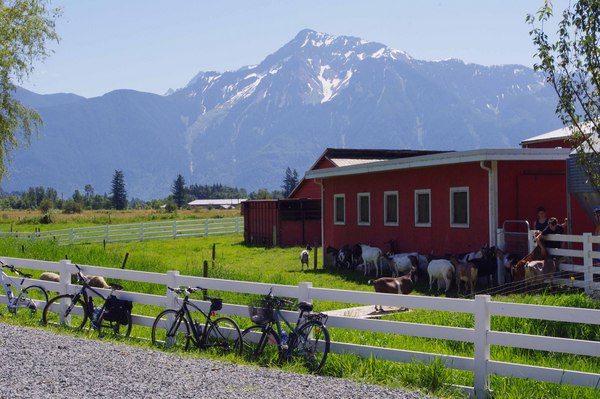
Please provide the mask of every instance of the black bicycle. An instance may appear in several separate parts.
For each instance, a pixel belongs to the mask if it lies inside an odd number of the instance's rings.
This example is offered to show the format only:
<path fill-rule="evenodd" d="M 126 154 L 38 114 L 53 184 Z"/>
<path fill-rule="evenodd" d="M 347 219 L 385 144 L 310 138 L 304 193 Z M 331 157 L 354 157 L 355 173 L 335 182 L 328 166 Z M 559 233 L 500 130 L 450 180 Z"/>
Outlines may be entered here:
<path fill-rule="evenodd" d="M 284 306 L 293 305 L 293 302 L 278 297 L 274 297 L 271 290 L 262 300 L 258 306 L 249 305 L 250 319 L 257 324 L 244 330 L 242 334 L 244 341 L 244 350 L 247 355 L 256 360 L 262 357 L 271 358 L 275 356 L 282 360 L 291 360 L 295 358 L 301 358 L 309 370 L 316 373 L 323 367 L 330 349 L 330 338 L 326 323 L 328 316 L 322 313 L 312 313 L 313 305 L 307 302 L 300 302 L 298 306 L 299 314 L 295 327 L 290 324 L 281 311 Z M 282 320 L 287 328 L 281 326 Z"/>
<path fill-rule="evenodd" d="M 18 315 L 20 309 L 25 309 L 32 318 L 39 308 L 43 308 L 48 301 L 48 296 L 46 291 L 43 287 L 34 285 L 24 287 L 25 280 L 32 278 L 31 274 L 25 273 L 18 269 L 13 265 L 6 265 L 0 261 L 3 269 L 5 268 L 20 276 L 20 282 L 15 281 L 15 279 L 7 275 L 4 270 L 0 270 L 0 285 L 3 287 L 7 302 L 7 305 L 0 312 L 2 316 L 6 311 Z M 13 287 L 17 291 L 13 292 Z"/>
<path fill-rule="evenodd" d="M 82 286 L 76 294 L 65 294 L 56 296 L 49 301 L 43 310 L 42 319 L 42 324 L 69 326 L 76 330 L 82 330 L 90 319 L 90 328 L 96 330 L 101 337 L 107 329 L 115 336 L 129 337 L 132 326 L 131 310 L 133 304 L 129 301 L 119 299 L 113 294 L 117 290 L 123 290 L 122 286 L 118 284 L 110 284 L 111 292 L 107 297 L 89 285 L 89 278 L 82 273 L 80 266 L 74 265 L 78 270 L 77 277 Z M 91 292 L 104 301 L 101 305 L 95 306 Z"/>
<path fill-rule="evenodd" d="M 185 295 L 179 309 L 168 309 L 161 312 L 156 318 L 153 324 L 151 333 L 152 343 L 164 349 L 170 350 L 181 348 L 188 350 L 191 342 L 198 348 L 215 351 L 221 354 L 233 353 L 240 354 L 242 350 L 242 339 L 240 329 L 235 321 L 227 317 L 220 317 L 216 319 L 212 319 L 216 312 L 222 309 L 222 299 L 204 295 L 204 299 L 210 301 L 210 308 L 208 313 L 203 312 L 199 307 L 189 301 L 190 295 L 203 289 L 199 287 L 177 288 L 168 287 L 169 290 L 179 295 Z M 205 321 L 203 326 L 192 318 L 191 310 L 199 312 L 204 317 Z"/>

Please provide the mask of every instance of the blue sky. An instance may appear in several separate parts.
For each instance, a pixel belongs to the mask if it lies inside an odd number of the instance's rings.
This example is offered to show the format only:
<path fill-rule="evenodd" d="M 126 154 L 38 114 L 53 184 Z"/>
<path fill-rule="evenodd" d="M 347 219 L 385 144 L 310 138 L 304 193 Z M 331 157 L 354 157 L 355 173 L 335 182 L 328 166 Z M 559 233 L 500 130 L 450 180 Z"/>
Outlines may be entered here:
<path fill-rule="evenodd" d="M 446 0 L 430 1 L 380 0 L 374 1 L 328 0 L 265 0 L 261 1 L 239 0 L 204 1 L 196 0 L 105 0 L 101 1 L 55 0 L 51 5 L 63 7 L 63 15 L 58 22 L 57 31 L 62 38 L 60 43 L 51 47 L 56 51 L 45 63 L 37 65 L 33 75 L 22 86 L 38 93 L 70 92 L 89 97 L 98 96 L 116 89 L 124 88 L 163 94 L 170 88 L 182 88 L 197 72 L 209 70 L 226 71 L 257 63 L 292 39 L 301 29 L 308 28 L 336 35 L 349 35 L 379 42 L 406 52 L 418 59 L 431 60 L 458 58 L 468 62 L 486 65 L 501 64 L 521 64 L 532 67 L 534 50 L 528 33 L 530 28 L 525 22 L 526 13 L 533 13 L 543 4 L 543 0 Z M 554 0 L 556 10 L 565 8 L 569 0 Z"/>

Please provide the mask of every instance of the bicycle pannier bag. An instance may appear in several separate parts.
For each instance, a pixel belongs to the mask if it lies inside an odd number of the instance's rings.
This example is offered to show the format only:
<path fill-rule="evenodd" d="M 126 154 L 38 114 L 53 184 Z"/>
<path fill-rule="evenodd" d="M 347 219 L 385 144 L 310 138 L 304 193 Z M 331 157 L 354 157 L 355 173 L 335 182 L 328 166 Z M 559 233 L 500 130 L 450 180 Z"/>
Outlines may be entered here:
<path fill-rule="evenodd" d="M 128 317 L 131 313 L 132 309 L 132 302 L 127 300 L 122 300 L 111 294 L 107 299 L 105 311 L 103 319 L 107 321 L 117 322 L 121 324 L 128 324 Z"/>

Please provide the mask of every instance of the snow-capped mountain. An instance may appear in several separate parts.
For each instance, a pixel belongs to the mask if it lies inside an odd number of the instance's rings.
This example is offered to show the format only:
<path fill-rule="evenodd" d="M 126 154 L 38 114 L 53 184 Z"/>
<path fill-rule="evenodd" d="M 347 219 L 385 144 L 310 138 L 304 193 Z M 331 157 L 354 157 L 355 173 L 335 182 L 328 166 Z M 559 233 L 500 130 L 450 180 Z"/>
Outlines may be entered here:
<path fill-rule="evenodd" d="M 165 196 L 177 174 L 182 173 L 190 183 L 223 183 L 253 190 L 262 187 L 274 189 L 280 186 L 287 165 L 303 173 L 326 147 L 369 148 L 452 149 L 516 146 L 522 139 L 559 127 L 560 123 L 554 115 L 555 96 L 540 76 L 524 66 L 510 65 L 488 67 L 451 60 L 433 62 L 414 59 L 404 52 L 381 44 L 347 36 L 335 36 L 304 29 L 291 41 L 258 64 L 227 72 L 199 72 L 185 87 L 162 96 L 130 91 L 117 91 L 98 98 L 65 97 L 54 103 L 46 97 L 27 93 L 23 100 L 38 108 L 46 122 L 43 136 L 28 149 L 19 150 L 15 156 L 11 179 L 2 185 L 7 190 L 36 185 L 50 185 L 69 192 L 90 183 L 101 190 L 107 190 L 114 169 L 123 169 L 130 194 L 142 198 Z M 49 175 L 48 170 L 62 171 L 62 176 Z"/>

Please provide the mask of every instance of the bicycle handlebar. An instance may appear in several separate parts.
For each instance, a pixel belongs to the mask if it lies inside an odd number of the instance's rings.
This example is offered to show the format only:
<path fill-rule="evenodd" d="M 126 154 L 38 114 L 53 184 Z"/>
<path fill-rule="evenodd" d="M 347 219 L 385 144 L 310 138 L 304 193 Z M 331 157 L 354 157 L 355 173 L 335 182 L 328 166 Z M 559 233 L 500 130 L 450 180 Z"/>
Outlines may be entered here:
<path fill-rule="evenodd" d="M 0 264 L 1 262 L 3 268 L 6 268 L 10 270 L 11 272 L 16 273 L 16 274 L 26 278 L 31 278 L 32 276 L 31 274 L 25 273 L 24 273 L 16 268 L 14 265 L 7 265 L 0 261 Z"/>
<path fill-rule="evenodd" d="M 182 288 L 178 287 L 176 288 L 168 286 L 167 285 L 168 290 L 169 290 L 176 293 L 180 295 L 186 293 L 189 295 L 201 290 L 203 290 L 203 288 L 199 287 L 192 287 Z"/>

